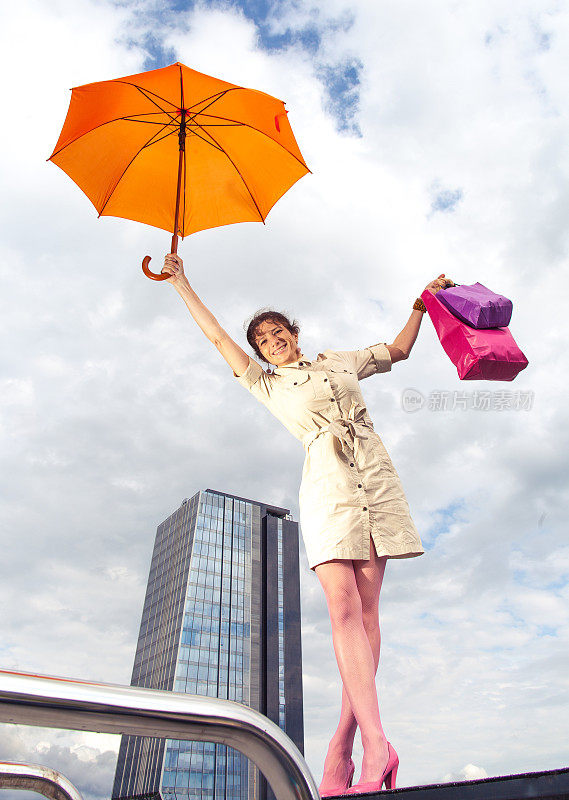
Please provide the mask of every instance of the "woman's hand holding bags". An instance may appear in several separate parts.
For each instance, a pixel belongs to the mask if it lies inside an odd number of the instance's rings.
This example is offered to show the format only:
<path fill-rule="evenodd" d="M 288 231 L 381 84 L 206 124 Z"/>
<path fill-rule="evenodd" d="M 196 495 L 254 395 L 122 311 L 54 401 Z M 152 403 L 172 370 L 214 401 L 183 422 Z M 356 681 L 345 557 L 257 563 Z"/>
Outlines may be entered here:
<path fill-rule="evenodd" d="M 464 322 L 477 329 L 507 327 L 510 323 L 513 307 L 512 301 L 502 295 L 497 294 L 478 282 L 471 285 L 456 285 L 438 293 L 438 298 L 448 309 L 453 314 Z"/>

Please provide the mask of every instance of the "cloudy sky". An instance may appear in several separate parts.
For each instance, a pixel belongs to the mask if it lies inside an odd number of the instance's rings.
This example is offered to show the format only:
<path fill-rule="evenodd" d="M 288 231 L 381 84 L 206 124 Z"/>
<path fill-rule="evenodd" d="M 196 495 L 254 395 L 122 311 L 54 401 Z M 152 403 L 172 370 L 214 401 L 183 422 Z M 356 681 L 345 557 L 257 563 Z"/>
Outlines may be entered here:
<path fill-rule="evenodd" d="M 4 109 L 11 124 L 2 126 L 0 246 L 2 364 L 0 369 L 1 667 L 128 684 L 156 526 L 189 495 L 208 487 L 289 507 L 295 516 L 303 453 L 299 444 L 240 386 L 189 317 L 173 288 L 143 278 L 139 261 L 150 252 L 157 267 L 170 242 L 167 233 L 128 221 L 102 218 L 65 174 L 47 162 L 66 114 L 70 87 L 163 66 L 178 60 L 200 71 L 283 98 L 304 157 L 312 170 L 279 201 L 264 225 L 248 223 L 193 234 L 180 247 L 191 282 L 230 333 L 243 340 L 243 320 L 267 304 L 290 311 L 301 322 L 304 354 L 392 341 L 408 318 L 413 300 L 442 271 L 459 283 L 481 282 L 515 301 L 511 330 L 531 364 L 513 383 L 460 382 L 426 317 L 410 359 L 362 384 L 372 416 L 397 468 L 427 552 L 422 558 L 389 563 L 381 602 L 383 645 L 378 681 L 385 730 L 400 754 L 400 785 L 567 767 L 569 601 L 567 346 L 569 9 L 563 0 L 251 0 L 194 3 L 189 0 L 21 0 L 6 7 L 0 31 Z M 317 780 L 339 710 L 340 687 L 323 593 L 301 552 L 306 758 Z M 114 737 L 1 726 L 1 758 L 33 761 L 61 769 L 92 800 L 109 797 L 118 743 Z M 425 403 L 412 414 L 401 401 L 409 388 L 421 393 Z M 490 410 L 472 408 L 475 389 L 490 391 Z M 447 392 L 447 409 L 430 406 L 436 392 Z"/>

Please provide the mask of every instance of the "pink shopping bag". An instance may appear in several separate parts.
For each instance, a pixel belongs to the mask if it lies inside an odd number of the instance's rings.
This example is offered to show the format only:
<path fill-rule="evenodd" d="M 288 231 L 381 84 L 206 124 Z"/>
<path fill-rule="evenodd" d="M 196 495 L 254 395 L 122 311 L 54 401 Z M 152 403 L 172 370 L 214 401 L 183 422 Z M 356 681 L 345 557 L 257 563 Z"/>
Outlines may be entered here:
<path fill-rule="evenodd" d="M 463 322 L 453 315 L 431 291 L 425 290 L 421 296 L 443 348 L 456 367 L 460 380 L 495 380 L 512 381 L 520 371 L 528 365 L 528 361 L 517 345 L 508 327 L 485 329 L 476 329 Z"/>

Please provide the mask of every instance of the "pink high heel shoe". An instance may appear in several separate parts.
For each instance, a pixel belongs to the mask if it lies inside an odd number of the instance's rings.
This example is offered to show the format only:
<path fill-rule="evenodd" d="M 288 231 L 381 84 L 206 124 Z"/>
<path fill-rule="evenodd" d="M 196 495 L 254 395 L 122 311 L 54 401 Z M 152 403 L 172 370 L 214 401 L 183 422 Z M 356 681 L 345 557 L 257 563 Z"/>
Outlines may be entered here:
<path fill-rule="evenodd" d="M 352 759 L 350 757 L 348 768 L 348 772 L 347 779 L 344 783 L 329 790 L 320 793 L 320 798 L 332 797 L 340 795 L 346 792 L 347 789 L 351 786 L 355 769 L 355 765 Z"/>
<path fill-rule="evenodd" d="M 377 792 L 382 790 L 383 783 L 385 783 L 386 789 L 396 789 L 396 778 L 399 762 L 398 755 L 388 741 L 388 761 L 385 769 L 379 781 L 375 781 L 357 784 L 347 790 L 346 794 L 349 795 L 371 792 Z"/>

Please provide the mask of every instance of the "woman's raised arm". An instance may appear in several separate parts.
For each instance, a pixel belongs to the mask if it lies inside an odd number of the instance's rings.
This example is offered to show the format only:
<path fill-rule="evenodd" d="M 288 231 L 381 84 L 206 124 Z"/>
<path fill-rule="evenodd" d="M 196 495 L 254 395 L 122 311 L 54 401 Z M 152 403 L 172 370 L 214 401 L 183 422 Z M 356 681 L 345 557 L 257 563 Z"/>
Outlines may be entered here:
<path fill-rule="evenodd" d="M 191 287 L 184 272 L 182 259 L 176 254 L 169 254 L 165 256 L 163 271 L 171 275 L 167 282 L 172 284 L 187 306 L 193 318 L 208 339 L 214 344 L 233 371 L 236 376 L 241 376 L 246 370 L 249 364 L 249 357 L 244 351 L 227 333 L 221 326 L 215 317 L 203 303 Z"/>
<path fill-rule="evenodd" d="M 386 345 L 390 353 L 392 363 L 408 358 L 417 337 L 423 315 L 423 312 L 419 310 L 413 310 L 406 324 L 390 345 Z M 427 285 L 425 289 L 435 293 L 446 284 L 444 272 Z M 452 281 L 449 282 L 454 285 Z"/>

